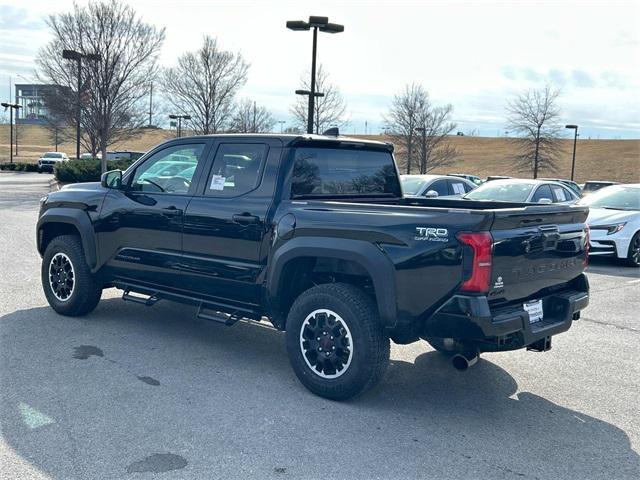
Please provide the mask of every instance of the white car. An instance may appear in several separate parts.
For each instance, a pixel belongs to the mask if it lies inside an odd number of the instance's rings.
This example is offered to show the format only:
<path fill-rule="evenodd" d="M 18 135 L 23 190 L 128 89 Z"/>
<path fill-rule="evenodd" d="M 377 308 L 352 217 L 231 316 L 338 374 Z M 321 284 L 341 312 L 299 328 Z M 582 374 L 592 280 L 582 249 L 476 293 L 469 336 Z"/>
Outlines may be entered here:
<path fill-rule="evenodd" d="M 591 207 L 587 222 L 590 228 L 590 244 L 589 255 L 598 256 L 608 256 L 620 259 L 630 266 L 640 267 L 640 184 L 621 184 L 603 188 L 592 194 L 582 199 L 579 203 Z"/>
<path fill-rule="evenodd" d="M 571 204 L 577 202 L 579 198 L 578 195 L 566 186 L 558 182 L 553 181 L 518 179 L 513 178 L 488 181 L 462 198 L 480 201 L 499 201 L 523 203 L 533 203 L 550 204 L 554 203 L 567 204 Z"/>
<path fill-rule="evenodd" d="M 38 165 L 37 169 L 38 173 L 42 173 L 44 171 L 48 171 L 53 172 L 54 166 L 59 163 L 69 161 L 69 158 L 67 154 L 62 152 L 45 152 L 38 160 Z"/>
<path fill-rule="evenodd" d="M 463 178 L 453 176 L 424 174 L 426 175 L 401 175 L 401 183 L 404 196 L 423 196 L 428 198 L 432 198 L 448 196 L 461 196 L 473 190 L 477 185 L 470 181 Z"/>

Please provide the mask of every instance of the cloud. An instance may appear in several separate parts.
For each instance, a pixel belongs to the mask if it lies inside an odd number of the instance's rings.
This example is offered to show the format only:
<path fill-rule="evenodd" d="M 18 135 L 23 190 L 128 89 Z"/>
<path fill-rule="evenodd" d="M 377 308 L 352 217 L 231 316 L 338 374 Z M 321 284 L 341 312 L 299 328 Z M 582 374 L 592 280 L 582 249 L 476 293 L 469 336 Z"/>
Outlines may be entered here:
<path fill-rule="evenodd" d="M 578 87 L 585 88 L 592 88 L 596 86 L 596 82 L 594 80 L 589 74 L 582 70 L 573 70 L 571 76 L 574 85 Z"/>

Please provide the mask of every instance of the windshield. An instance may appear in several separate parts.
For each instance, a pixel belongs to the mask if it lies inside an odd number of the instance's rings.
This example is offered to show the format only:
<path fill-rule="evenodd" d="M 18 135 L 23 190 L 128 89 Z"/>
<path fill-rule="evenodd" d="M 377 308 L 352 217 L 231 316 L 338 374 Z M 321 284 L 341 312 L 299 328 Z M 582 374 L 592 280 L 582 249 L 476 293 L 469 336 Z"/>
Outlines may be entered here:
<path fill-rule="evenodd" d="M 62 158 L 62 154 L 60 153 L 54 152 L 50 152 L 44 154 L 43 158 Z"/>
<path fill-rule="evenodd" d="M 534 184 L 530 183 L 516 183 L 493 181 L 482 185 L 467 194 L 463 198 L 467 199 L 485 201 L 525 202 L 526 202 L 530 194 Z"/>
<path fill-rule="evenodd" d="M 404 195 L 415 195 L 419 192 L 422 187 L 426 182 L 424 179 L 419 178 L 405 177 L 401 177 L 401 182 Z"/>
<path fill-rule="evenodd" d="M 579 204 L 592 207 L 607 208 L 623 210 L 640 210 L 640 187 L 611 186 L 600 190 L 581 200 Z"/>

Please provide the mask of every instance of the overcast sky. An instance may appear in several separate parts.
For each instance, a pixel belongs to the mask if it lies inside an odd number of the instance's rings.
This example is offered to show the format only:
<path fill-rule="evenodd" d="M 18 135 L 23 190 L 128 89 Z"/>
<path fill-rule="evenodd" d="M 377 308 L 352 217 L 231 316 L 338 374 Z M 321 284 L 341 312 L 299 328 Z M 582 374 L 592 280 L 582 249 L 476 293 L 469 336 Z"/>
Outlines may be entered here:
<path fill-rule="evenodd" d="M 248 81 L 240 95 L 250 97 L 269 108 L 278 119 L 290 121 L 289 105 L 293 102 L 301 73 L 310 66 L 311 33 L 286 30 L 285 20 L 306 19 L 310 15 L 329 15 L 330 21 L 346 25 L 343 34 L 319 36 L 318 56 L 346 98 L 351 123 L 345 131 L 363 133 L 367 120 L 369 132 L 378 133 L 383 124 L 382 119 L 394 94 L 408 82 L 422 83 L 436 103 L 453 103 L 458 130 L 491 136 L 504 135 L 505 101 L 523 90 L 543 87 L 548 81 L 563 91 L 560 101 L 564 122 L 580 124 L 582 138 L 640 138 L 640 2 L 587 1 L 487 2 L 455 1 L 441 2 L 309 1 L 170 1 L 132 0 L 128 1 L 146 21 L 167 29 L 160 63 L 170 66 L 182 52 L 198 48 L 204 34 L 215 36 L 224 48 L 240 51 L 251 65 Z M 33 76 L 35 53 L 50 38 L 44 19 L 49 14 L 71 10 L 72 0 L 0 0 L 0 95 L 6 100 L 11 76 L 14 83 L 24 83 Z"/>

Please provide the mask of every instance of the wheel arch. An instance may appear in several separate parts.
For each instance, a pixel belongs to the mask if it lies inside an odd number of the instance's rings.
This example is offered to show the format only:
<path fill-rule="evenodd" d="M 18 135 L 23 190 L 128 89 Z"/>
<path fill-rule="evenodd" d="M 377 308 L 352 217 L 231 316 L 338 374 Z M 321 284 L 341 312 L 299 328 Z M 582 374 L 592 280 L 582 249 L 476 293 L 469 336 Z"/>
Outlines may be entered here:
<path fill-rule="evenodd" d="M 87 263 L 91 269 L 95 268 L 97 261 L 97 255 L 94 231 L 90 220 L 84 211 L 70 208 L 58 207 L 54 207 L 44 212 L 38 221 L 36 230 L 37 234 L 36 240 L 38 252 L 42 256 L 51 240 L 56 237 L 62 235 L 70 234 L 79 236 Z"/>
<path fill-rule="evenodd" d="M 300 271 L 305 272 L 311 270 L 318 260 L 337 260 L 343 265 L 350 265 L 364 273 L 370 278 L 374 292 L 376 304 L 382 326 L 393 327 L 396 323 L 396 291 L 394 266 L 391 261 L 381 250 L 371 243 L 358 240 L 315 237 L 299 237 L 291 240 L 276 250 L 272 257 L 267 275 L 266 286 L 267 302 L 271 309 L 278 313 L 280 318 L 285 318 L 295 297 L 305 289 L 295 291 L 296 282 L 299 278 Z M 281 319 L 282 325 L 277 325 L 284 328 L 284 323 Z M 297 294 L 291 295 L 292 290 Z"/>

